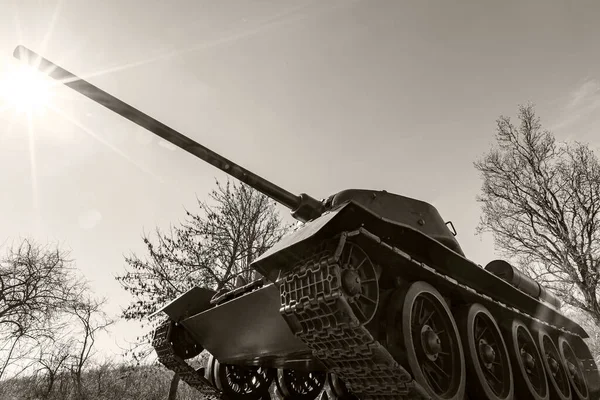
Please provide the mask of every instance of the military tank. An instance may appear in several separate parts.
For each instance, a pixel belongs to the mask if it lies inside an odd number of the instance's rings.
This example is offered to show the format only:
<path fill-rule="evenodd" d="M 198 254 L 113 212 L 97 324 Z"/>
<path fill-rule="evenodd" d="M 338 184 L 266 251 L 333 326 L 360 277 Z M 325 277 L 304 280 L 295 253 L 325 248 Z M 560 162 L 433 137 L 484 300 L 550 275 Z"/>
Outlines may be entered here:
<path fill-rule="evenodd" d="M 460 248 L 452 222 L 446 224 L 436 209 L 426 202 L 383 191 L 354 189 L 345 190 L 320 201 L 306 194 L 296 195 L 256 175 L 20 45 L 13 54 L 20 59 L 32 60 L 39 69 L 89 98 L 225 172 L 288 207 L 301 225 L 251 264 L 257 279 L 221 293 L 197 286 L 157 311 L 168 316 L 154 333 L 153 345 L 161 363 L 207 397 L 256 400 L 266 398 L 274 381 L 278 395 L 285 399 L 312 400 L 320 396 L 330 399 L 395 399 L 584 400 L 600 398 L 600 374 L 584 339 L 588 337 L 583 328 L 561 313 L 558 298 L 501 259 L 482 267 L 469 260 Z M 211 354 L 205 369 L 195 369 L 187 362 L 204 350 Z"/>

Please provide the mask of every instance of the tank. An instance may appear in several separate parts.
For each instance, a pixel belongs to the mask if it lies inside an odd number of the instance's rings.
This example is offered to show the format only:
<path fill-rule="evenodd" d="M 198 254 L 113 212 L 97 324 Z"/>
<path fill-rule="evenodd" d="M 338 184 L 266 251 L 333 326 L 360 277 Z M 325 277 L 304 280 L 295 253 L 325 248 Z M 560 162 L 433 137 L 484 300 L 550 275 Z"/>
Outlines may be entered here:
<path fill-rule="evenodd" d="M 252 263 L 257 279 L 220 293 L 196 286 L 158 311 L 166 319 L 154 332 L 153 344 L 160 362 L 208 398 L 245 399 L 269 399 L 269 388 L 274 386 L 278 396 L 287 400 L 339 399 L 487 399 L 584 400 L 600 398 L 600 375 L 586 342 L 587 332 L 560 311 L 560 302 L 542 286 L 522 274 L 506 261 L 494 260 L 484 268 L 469 260 L 459 245 L 452 223 L 446 223 L 432 204 L 382 190 L 347 189 L 319 201 L 306 194 L 295 195 L 232 162 L 20 45 L 14 52 L 16 57 L 35 61 L 36 66 L 78 92 L 223 171 L 288 207 L 301 225 Z M 210 355 L 207 365 L 197 370 L 187 362 L 205 349 Z"/>

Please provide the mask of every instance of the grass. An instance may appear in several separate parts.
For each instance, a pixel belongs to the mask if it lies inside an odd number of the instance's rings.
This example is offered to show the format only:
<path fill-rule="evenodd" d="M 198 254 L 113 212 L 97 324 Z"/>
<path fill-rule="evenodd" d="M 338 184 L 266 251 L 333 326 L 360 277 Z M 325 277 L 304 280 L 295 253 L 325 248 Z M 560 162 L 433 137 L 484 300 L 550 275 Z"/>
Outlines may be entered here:
<path fill-rule="evenodd" d="M 7 400 L 77 400 L 81 399 L 90 400 L 143 400 L 163 400 L 167 399 L 169 387 L 173 373 L 158 365 L 136 367 L 123 365 L 114 365 L 110 364 L 100 366 L 85 372 L 82 379 L 83 385 L 82 397 L 78 395 L 74 381 L 68 373 L 63 373 L 57 377 L 51 392 L 47 396 L 48 380 L 45 376 L 31 376 L 13 379 L 0 382 L 0 399 Z M 180 381 L 177 400 L 200 400 L 197 392 L 184 383 Z"/>
<path fill-rule="evenodd" d="M 82 375 L 82 392 L 79 396 L 73 377 L 66 371 L 58 375 L 48 394 L 48 377 L 42 374 L 16 378 L 0 381 L 0 400 L 167 400 L 173 373 L 160 364 L 136 366 L 121 363 L 107 362 L 89 369 Z M 182 381 L 179 381 L 176 400 L 203 400 L 202 395 Z M 204 352 L 191 363 L 195 368 L 206 364 L 208 354 Z M 281 399 L 275 392 L 274 382 L 270 389 L 272 400 Z"/>

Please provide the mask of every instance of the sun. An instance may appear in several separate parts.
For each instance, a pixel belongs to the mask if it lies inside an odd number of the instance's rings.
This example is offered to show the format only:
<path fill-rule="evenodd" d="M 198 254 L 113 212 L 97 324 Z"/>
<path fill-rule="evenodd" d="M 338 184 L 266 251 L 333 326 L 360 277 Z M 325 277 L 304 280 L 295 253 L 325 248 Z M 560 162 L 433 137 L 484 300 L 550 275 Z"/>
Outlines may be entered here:
<path fill-rule="evenodd" d="M 7 108 L 14 108 L 17 113 L 37 114 L 44 113 L 52 98 L 51 81 L 34 68 L 22 63 L 9 65 L 0 78 L 0 110 Z"/>

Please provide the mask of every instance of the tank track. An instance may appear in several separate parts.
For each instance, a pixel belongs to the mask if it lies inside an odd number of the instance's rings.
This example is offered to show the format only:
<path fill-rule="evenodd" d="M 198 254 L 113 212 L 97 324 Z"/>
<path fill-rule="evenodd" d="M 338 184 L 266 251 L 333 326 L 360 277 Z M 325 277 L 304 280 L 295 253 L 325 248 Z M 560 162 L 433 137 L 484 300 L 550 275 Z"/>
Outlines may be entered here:
<path fill-rule="evenodd" d="M 196 390 L 208 400 L 222 400 L 226 398 L 204 378 L 203 374 L 195 370 L 193 367 L 186 363 L 184 359 L 176 355 L 170 340 L 172 326 L 174 322 L 170 320 L 166 320 L 160 324 L 154 333 L 152 344 L 158 356 L 158 361 L 168 369 L 178 374 L 180 379 Z"/>
<path fill-rule="evenodd" d="M 409 372 L 394 360 L 393 356 L 377 341 L 359 320 L 350 307 L 348 299 L 342 288 L 341 277 L 342 269 L 339 260 L 343 245 L 343 240 L 335 252 L 331 250 L 324 250 L 295 266 L 280 281 L 281 307 L 280 311 L 296 336 L 306 344 L 329 371 L 337 375 L 351 392 L 365 400 L 399 400 L 430 397 L 412 378 Z"/>
<path fill-rule="evenodd" d="M 578 336 L 572 332 L 553 325 L 493 299 L 418 261 L 405 252 L 386 243 L 382 239 L 363 228 L 354 231 L 342 233 L 336 250 L 323 251 L 299 263 L 280 279 L 281 313 L 288 323 L 295 335 L 311 349 L 314 355 L 332 372 L 341 378 L 351 392 L 366 400 L 382 400 L 424 398 L 430 397 L 419 384 L 413 380 L 409 372 L 395 361 L 391 354 L 383 347 L 360 322 L 353 312 L 343 291 L 340 279 L 342 270 L 339 260 L 344 244 L 348 238 L 360 236 L 392 252 L 422 269 L 425 275 L 436 276 L 450 282 L 458 291 L 466 291 L 479 298 L 484 304 L 492 302 L 515 315 L 519 315 L 555 330 Z"/>

